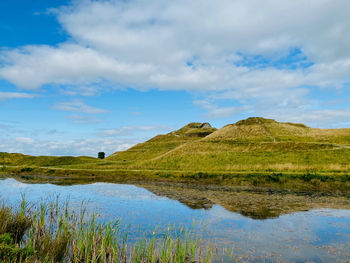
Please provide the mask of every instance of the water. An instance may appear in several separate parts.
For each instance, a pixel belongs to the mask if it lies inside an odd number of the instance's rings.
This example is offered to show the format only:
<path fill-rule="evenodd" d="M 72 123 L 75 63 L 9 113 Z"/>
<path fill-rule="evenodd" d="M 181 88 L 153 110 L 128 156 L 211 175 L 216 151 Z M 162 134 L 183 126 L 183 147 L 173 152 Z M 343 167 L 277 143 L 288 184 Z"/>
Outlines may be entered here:
<path fill-rule="evenodd" d="M 160 232 L 169 226 L 184 226 L 191 227 L 194 221 L 196 222 L 196 231 L 200 232 L 204 237 L 216 242 L 219 247 L 232 248 L 236 258 L 245 261 L 264 262 L 264 260 L 276 262 L 350 262 L 350 210 L 342 209 L 318 209 L 279 215 L 278 217 L 258 220 L 244 216 L 238 213 L 232 212 L 217 204 L 210 205 L 208 209 L 194 209 L 176 200 L 157 195 L 142 187 L 125 184 L 99 183 L 80 185 L 61 186 L 50 184 L 30 184 L 21 182 L 9 178 L 0 181 L 0 196 L 6 203 L 15 205 L 19 203 L 23 194 L 29 202 L 36 203 L 47 200 L 52 200 L 58 195 L 61 200 L 69 199 L 72 205 L 78 207 L 84 200 L 90 211 L 97 211 L 101 216 L 101 220 L 110 220 L 119 219 L 126 225 L 131 233 L 131 239 L 150 233 L 157 227 Z"/>

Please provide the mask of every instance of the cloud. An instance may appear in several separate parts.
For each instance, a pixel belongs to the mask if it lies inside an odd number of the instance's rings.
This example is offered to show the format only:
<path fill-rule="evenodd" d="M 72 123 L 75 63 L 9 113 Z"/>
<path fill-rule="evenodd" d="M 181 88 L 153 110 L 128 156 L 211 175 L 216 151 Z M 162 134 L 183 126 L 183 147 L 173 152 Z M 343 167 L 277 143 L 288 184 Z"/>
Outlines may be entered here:
<path fill-rule="evenodd" d="M 0 92 L 0 100 L 15 99 L 24 99 L 22 98 L 29 99 L 33 98 L 36 96 L 33 94 L 24 93 L 14 92 Z"/>
<path fill-rule="evenodd" d="M 72 120 L 73 120 L 73 123 L 76 124 L 83 124 L 100 123 L 101 121 L 101 120 L 93 116 L 88 116 L 76 115 L 72 115 L 67 117 Z"/>
<path fill-rule="evenodd" d="M 117 88 L 125 86 L 140 90 L 153 88 L 161 90 L 183 90 L 209 97 L 218 105 L 208 110 L 208 117 L 215 118 L 228 117 L 247 109 L 260 115 L 283 111 L 311 114 L 318 109 L 313 108 L 314 99 L 309 99 L 313 87 L 322 95 L 318 100 L 327 100 L 326 90 L 336 91 L 347 90 L 350 79 L 350 10 L 350 2 L 346 0 L 298 0 L 292 1 L 268 0 L 263 3 L 259 0 L 234 1 L 230 0 L 198 0 L 188 1 L 136 0 L 124 1 L 114 0 L 102 1 L 83 0 L 75 1 L 69 6 L 53 10 L 59 22 L 70 37 L 70 41 L 54 46 L 34 45 L 0 51 L 0 77 L 23 89 L 36 90 L 47 84 L 68 85 L 62 92 L 69 95 L 93 96 L 102 91 L 100 83 Z M 101 113 L 106 110 L 90 107 L 81 102 L 69 102 L 56 105 L 58 109 L 90 114 Z M 220 101 L 229 99 L 238 106 L 221 106 Z"/>
<path fill-rule="evenodd" d="M 94 49 L 68 43 L 63 44 L 58 47 L 42 46 L 29 46 L 13 50 L 2 55 L 8 61 L 12 61 L 11 65 L 6 66 L 0 69 L 0 77 L 9 81 L 22 88 L 31 90 L 40 88 L 42 85 L 47 84 L 82 85 L 88 85 L 94 83 L 99 80 L 106 79 L 114 83 L 121 82 L 127 83 L 128 82 L 132 83 L 132 79 L 149 74 L 149 70 L 150 66 L 140 63 L 130 63 L 117 60 Z"/>
<path fill-rule="evenodd" d="M 27 134 L 27 131 L 18 127 L 18 124 L 14 122 L 0 121 L 0 125 L 1 135 L 6 136 L 17 135 L 21 135 Z"/>
<path fill-rule="evenodd" d="M 52 135 L 63 134 L 65 133 L 56 129 L 50 129 L 48 130 L 44 130 L 44 133 L 48 135 Z"/>
<path fill-rule="evenodd" d="M 276 0 L 269 0 L 263 6 L 258 0 L 236 1 L 223 0 L 214 2 L 207 0 L 195 0 L 190 2 L 183 0 L 165 2 L 158 0 L 144 1 L 136 0 L 124 2 L 112 1 L 84 1 L 56 11 L 59 21 L 76 44 L 64 43 L 56 47 L 44 46 L 30 46 L 2 52 L 2 59 L 5 64 L 0 71 L 0 76 L 23 88 L 34 89 L 48 83 L 67 84 L 88 84 L 103 79 L 117 84 L 122 83 L 138 88 L 156 87 L 160 89 L 183 90 L 240 90 L 250 86 L 274 89 L 280 89 L 298 86 L 302 84 L 341 85 L 344 79 L 349 79 L 350 39 L 347 35 L 350 25 L 348 19 L 350 4 L 347 0 L 325 1 L 312 0 L 307 3 L 301 0 L 286 3 Z M 287 56 L 289 51 L 299 46 L 306 57 L 316 63 L 306 71 L 302 69 L 293 71 L 273 68 L 258 69 L 234 64 L 245 58 L 241 54 L 259 54 L 270 58 Z M 329 82 L 320 80 L 319 76 L 333 76 Z M 340 66 L 342 70 L 335 72 L 331 70 Z"/>
<path fill-rule="evenodd" d="M 26 144 L 32 144 L 36 141 L 34 139 L 26 137 L 18 137 L 14 139 L 16 140 L 15 141 L 19 143 Z"/>
<path fill-rule="evenodd" d="M 0 119 L 0 127 L 1 135 L 6 138 L 7 137 L 16 137 L 20 141 L 28 141 L 26 136 L 31 136 L 39 138 L 47 136 L 60 135 L 64 134 L 64 132 L 60 130 L 56 129 L 40 128 L 33 128 L 35 129 L 21 127 L 23 126 L 23 124 L 15 122 L 1 121 Z"/>
<path fill-rule="evenodd" d="M 79 100 L 75 100 L 75 101 L 66 102 L 56 103 L 58 104 L 54 105 L 54 108 L 58 110 L 65 111 L 78 112 L 88 114 L 94 114 L 107 113 L 108 111 L 104 109 L 94 107 L 86 105 L 85 103 Z"/>
<path fill-rule="evenodd" d="M 223 118 L 229 117 L 237 114 L 242 113 L 248 109 L 245 107 L 224 107 L 222 108 L 217 108 L 210 110 L 210 112 L 206 114 L 206 116 L 212 119 Z"/>
<path fill-rule="evenodd" d="M 277 119 L 281 121 L 287 121 L 301 123 L 305 123 L 313 127 L 318 127 L 329 128 L 330 126 L 334 128 L 349 127 L 350 123 L 350 108 L 343 109 L 326 109 L 322 110 L 296 111 L 292 114 L 286 111 L 277 113 L 279 114 L 273 113 L 274 114 L 268 113 L 266 115 Z"/>
<path fill-rule="evenodd" d="M 169 127 L 165 126 L 123 126 L 123 127 L 111 129 L 106 129 L 100 132 L 99 135 L 102 136 L 108 137 L 117 136 L 128 136 L 132 135 L 137 132 L 159 131 L 169 131 L 170 129 Z"/>
<path fill-rule="evenodd" d="M 81 155 L 96 156 L 99 151 L 103 151 L 108 155 L 118 151 L 126 150 L 136 144 L 144 141 L 153 136 L 155 131 L 167 131 L 171 128 L 164 126 L 151 125 L 147 126 L 125 126 L 118 128 L 101 130 L 96 137 L 96 133 L 90 134 L 84 132 L 86 139 L 72 138 L 72 134 L 55 129 L 32 129 L 20 130 L 10 124 L 0 123 L 0 129 L 5 136 L 0 140 L 0 152 L 16 152 L 33 155 L 55 155 L 59 156 L 66 155 L 80 156 Z M 91 119 L 83 119 L 77 118 L 76 123 L 88 123 Z M 137 134 L 136 137 L 131 135 Z"/>
<path fill-rule="evenodd" d="M 25 137 L 19 138 L 6 138 L 0 141 L 0 152 L 18 152 L 33 155 L 49 155 L 62 156 L 69 155 L 76 156 L 87 155 L 96 157 L 98 152 L 101 151 L 106 152 L 107 155 L 111 154 L 117 151 L 127 150 L 128 148 L 141 141 L 133 139 L 112 139 L 78 139 L 66 141 L 62 141 L 44 140 Z"/>
<path fill-rule="evenodd" d="M 65 87 L 60 90 L 60 92 L 62 95 L 73 96 L 95 96 L 102 92 L 102 88 L 98 86 L 94 85 L 90 86 L 80 87 Z"/>
<path fill-rule="evenodd" d="M 239 106 L 221 107 L 207 100 L 196 100 L 195 99 L 194 104 L 203 108 L 208 111 L 207 112 L 204 116 L 211 119 L 217 119 L 231 117 L 242 113 L 245 112 L 251 108 L 248 106 Z"/>

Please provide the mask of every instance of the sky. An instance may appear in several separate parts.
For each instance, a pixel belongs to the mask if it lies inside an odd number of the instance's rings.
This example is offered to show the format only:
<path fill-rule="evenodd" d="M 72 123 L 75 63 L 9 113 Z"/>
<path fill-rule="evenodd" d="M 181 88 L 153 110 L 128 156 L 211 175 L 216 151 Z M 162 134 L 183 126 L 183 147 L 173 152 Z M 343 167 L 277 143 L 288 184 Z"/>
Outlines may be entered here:
<path fill-rule="evenodd" d="M 126 149 L 159 134 L 163 134 L 179 128 L 190 122 L 208 122 L 217 128 L 253 116 L 271 118 L 279 121 L 304 123 L 312 127 L 327 128 L 341 128 L 350 126 L 350 0 L 217 0 L 168 0 L 5 0 L 0 2 L 0 151 L 39 155 L 81 155 L 96 156 L 100 150 L 108 154 Z"/>

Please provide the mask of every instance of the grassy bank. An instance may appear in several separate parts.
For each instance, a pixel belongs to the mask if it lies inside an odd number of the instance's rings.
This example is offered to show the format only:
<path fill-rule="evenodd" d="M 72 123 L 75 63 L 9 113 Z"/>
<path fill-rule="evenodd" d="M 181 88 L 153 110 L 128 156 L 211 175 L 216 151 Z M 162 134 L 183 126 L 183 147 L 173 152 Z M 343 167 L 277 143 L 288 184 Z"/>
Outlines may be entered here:
<path fill-rule="evenodd" d="M 211 262 L 214 251 L 210 246 L 204 247 L 200 239 L 187 229 L 178 229 L 164 233 L 161 235 L 154 233 L 149 237 L 142 238 L 130 244 L 127 239 L 128 233 L 123 230 L 119 222 L 100 223 L 96 215 L 87 216 L 83 207 L 78 211 L 72 211 L 67 205 L 61 206 L 58 201 L 47 204 L 42 204 L 37 207 L 29 206 L 24 199 L 19 208 L 12 208 L 2 204 L 0 208 L 0 262 L 126 262 Z"/>
<path fill-rule="evenodd" d="M 292 192 L 322 192 L 334 195 L 350 195 L 350 174 L 347 172 L 316 172 L 310 171 L 288 172 L 258 171 L 239 171 L 235 172 L 225 171 L 210 172 L 185 170 L 164 170 L 122 169 L 118 170 L 110 169 L 76 169 L 48 167 L 22 166 L 3 166 L 0 170 L 0 175 L 7 176 L 13 176 L 24 179 L 28 181 L 48 182 L 58 184 L 84 183 L 99 182 L 120 182 L 124 183 L 145 182 L 184 183 L 188 183 L 202 185 L 214 184 L 224 186 L 241 186 L 253 188 L 262 188 L 276 190 L 286 190 Z"/>

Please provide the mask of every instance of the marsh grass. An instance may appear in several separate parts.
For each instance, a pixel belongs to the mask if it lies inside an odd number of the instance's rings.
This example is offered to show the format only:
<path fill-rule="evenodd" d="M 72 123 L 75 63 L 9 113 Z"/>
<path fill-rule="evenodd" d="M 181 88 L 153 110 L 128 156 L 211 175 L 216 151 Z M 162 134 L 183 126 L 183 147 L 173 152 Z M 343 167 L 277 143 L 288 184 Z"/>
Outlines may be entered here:
<path fill-rule="evenodd" d="M 171 229 L 160 235 L 155 230 L 150 238 L 146 236 L 134 242 L 128 242 L 128 232 L 124 230 L 118 220 L 110 222 L 101 222 L 96 214 L 88 215 L 83 204 L 79 210 L 70 209 L 68 202 L 62 206 L 57 198 L 55 202 L 42 203 L 38 206 L 29 206 L 23 198 L 20 208 L 12 208 L 2 204 L 0 208 L 0 262 L 110 262 L 183 262 L 211 262 L 215 251 L 210 246 L 204 247 L 202 240 L 191 230 L 185 228 Z"/>

